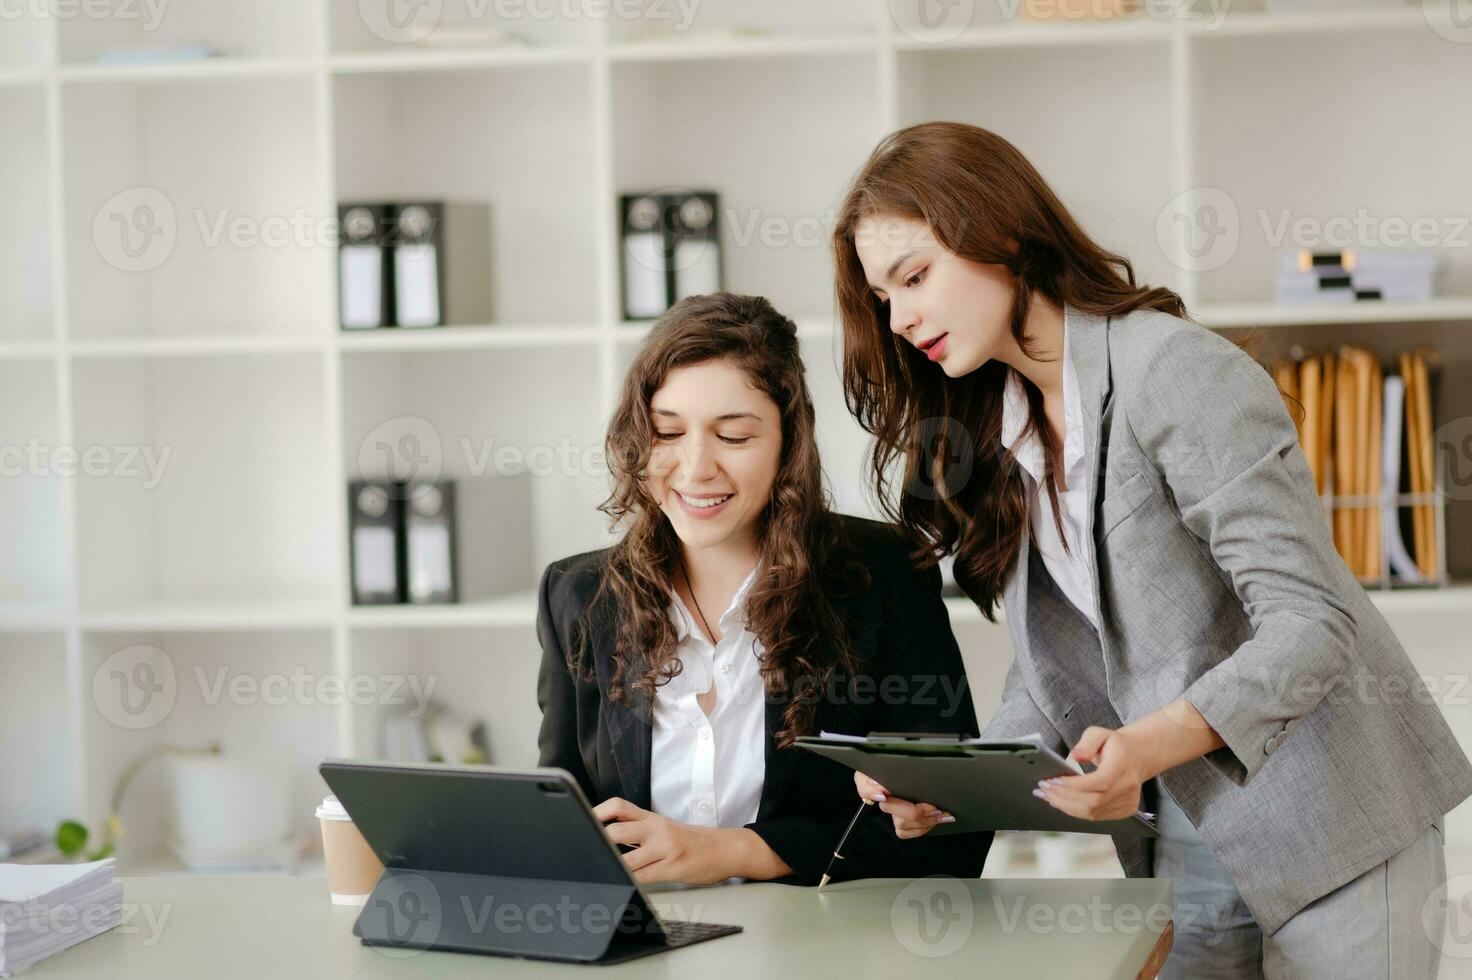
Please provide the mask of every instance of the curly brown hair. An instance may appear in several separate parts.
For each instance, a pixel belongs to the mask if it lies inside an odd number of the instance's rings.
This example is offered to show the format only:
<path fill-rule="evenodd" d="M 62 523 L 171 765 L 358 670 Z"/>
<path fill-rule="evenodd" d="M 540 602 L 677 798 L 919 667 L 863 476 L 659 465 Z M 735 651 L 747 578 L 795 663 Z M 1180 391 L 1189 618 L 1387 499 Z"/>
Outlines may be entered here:
<path fill-rule="evenodd" d="M 832 238 L 836 271 L 836 298 L 844 336 L 844 390 L 849 411 L 876 440 L 871 455 L 872 475 L 882 510 L 917 542 L 916 558 L 923 566 L 954 554 L 956 581 L 990 620 L 1019 549 L 1029 510 L 1021 468 L 1000 443 L 1003 395 L 1009 365 L 993 359 L 961 379 L 943 378 L 928 365 L 924 354 L 890 331 L 888 306 L 871 291 L 855 245 L 857 225 L 868 216 L 896 216 L 925 223 L 945 249 L 968 260 L 1004 266 L 1015 282 L 1009 328 L 1022 350 L 1031 356 L 1035 348 L 1024 330 L 1034 296 L 1090 314 L 1116 316 L 1144 308 L 1186 317 L 1182 299 L 1168 288 L 1137 286 L 1129 259 L 1101 248 L 1086 233 L 1023 154 L 1001 136 L 974 126 L 936 121 L 903 129 L 884 137 L 857 174 L 842 203 Z M 1027 381 L 1031 423 L 1044 448 L 1045 480 L 1057 519 L 1057 499 L 1050 465 L 1057 448 L 1045 417 L 1041 392 Z M 904 463 L 898 503 L 894 498 L 894 467 Z"/>
<path fill-rule="evenodd" d="M 794 323 L 761 297 L 717 293 L 681 299 L 655 323 L 629 369 L 604 442 L 614 488 L 599 508 L 623 534 L 607 553 L 597 590 L 575 632 L 569 662 L 586 676 L 590 611 L 601 606 L 613 615 L 615 669 L 609 697 L 628 705 L 632 688 L 652 697 L 657 687 L 680 673 L 676 630 L 668 616 L 669 599 L 683 560 L 680 539 L 642 479 L 655 443 L 650 403 L 673 369 L 720 359 L 738 368 L 779 408 L 782 442 L 778 472 L 758 529 L 761 570 L 746 597 L 747 626 L 762 644 L 761 669 L 768 698 L 779 698 L 835 672 L 851 673 L 856 667 L 846 624 L 832 600 L 868 589 L 869 574 L 846 540 L 840 518 L 830 510 L 823 488 L 813 409 Z M 783 749 L 811 729 L 816 708 L 812 697 L 789 697 L 775 743 Z"/>

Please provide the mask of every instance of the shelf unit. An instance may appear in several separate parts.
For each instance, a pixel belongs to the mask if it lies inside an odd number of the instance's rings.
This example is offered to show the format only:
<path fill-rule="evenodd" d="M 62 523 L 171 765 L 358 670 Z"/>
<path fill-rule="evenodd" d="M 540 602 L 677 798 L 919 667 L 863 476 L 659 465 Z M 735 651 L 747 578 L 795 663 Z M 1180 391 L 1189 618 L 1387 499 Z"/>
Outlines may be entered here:
<path fill-rule="evenodd" d="M 344 703 L 201 710 L 195 669 L 437 678 L 451 707 L 488 718 L 495 762 L 522 765 L 535 759 L 535 574 L 548 559 L 608 542 L 595 510 L 602 486 L 581 455 L 596 448 L 621 375 L 648 326 L 620 320 L 615 195 L 660 186 L 711 186 L 721 191 L 728 288 L 765 295 L 799 323 L 833 495 L 840 510 L 869 513 L 859 466 L 866 440 L 842 408 L 826 236 L 844 183 L 883 133 L 928 118 L 955 118 L 996 129 L 1026 151 L 1094 235 L 1133 259 L 1140 278 L 1177 288 L 1207 324 L 1224 327 L 1343 324 L 1471 337 L 1472 253 L 1448 248 L 1442 298 L 1425 304 L 1297 308 L 1269 304 L 1272 270 L 1251 215 L 1295 200 L 1321 218 L 1358 205 L 1389 215 L 1465 206 L 1457 163 L 1472 154 L 1472 124 L 1449 110 L 1435 133 L 1416 133 L 1403 104 L 1465 103 L 1472 51 L 1438 9 L 1345 10 L 1281 17 L 1237 5 L 1222 24 L 1187 19 L 1080 24 L 982 22 L 928 29 L 902 0 L 706 0 L 680 32 L 651 7 L 639 19 L 475 21 L 467 4 L 450 2 L 424 44 L 410 43 L 374 4 L 348 0 L 174 0 L 160 24 L 21 16 L 0 35 L 0 226 L 0 444 L 53 450 L 39 470 L 0 481 L 0 742 L 5 749 L 0 823 L 79 816 L 98 827 L 115 777 L 139 753 L 163 743 L 274 753 L 290 771 L 300 819 L 318 788 L 312 764 L 324 756 L 374 753 L 378 707 Z M 423 424 L 440 442 L 433 467 L 477 486 L 498 449 L 571 448 L 575 464 L 503 482 L 524 513 L 525 540 L 476 549 L 487 590 L 452 608 L 350 606 L 344 485 Z M 493 322 L 422 331 L 338 332 L 332 224 L 338 200 L 378 196 L 489 200 L 493 224 Z M 147 731 L 124 731 L 107 718 L 93 684 L 108 657 L 136 646 L 157 648 L 175 668 L 180 706 Z M 1199 205 L 1201 187 L 1227 191 L 1242 216 L 1242 244 L 1226 263 L 1206 270 L 1158 227 L 1173 207 Z M 948 601 L 983 714 L 1000 689 L 1007 634 L 963 600 Z M 1464 632 L 1468 589 L 1375 596 L 1396 622 Z M 111 46 L 204 39 L 224 56 L 186 65 L 99 66 L 92 59 Z M 134 833 L 123 866 L 159 866 L 161 767 L 122 814 Z M 56 448 L 102 449 L 103 472 L 59 473 Z M 474 47 L 458 28 L 511 30 L 522 42 Z M 1350 107 L 1319 95 L 1324 72 L 1337 73 Z M 156 486 L 140 456 L 170 453 Z M 1344 72 L 1356 57 L 1376 65 L 1372 73 Z M 1295 166 L 1262 158 L 1265 140 Z"/>

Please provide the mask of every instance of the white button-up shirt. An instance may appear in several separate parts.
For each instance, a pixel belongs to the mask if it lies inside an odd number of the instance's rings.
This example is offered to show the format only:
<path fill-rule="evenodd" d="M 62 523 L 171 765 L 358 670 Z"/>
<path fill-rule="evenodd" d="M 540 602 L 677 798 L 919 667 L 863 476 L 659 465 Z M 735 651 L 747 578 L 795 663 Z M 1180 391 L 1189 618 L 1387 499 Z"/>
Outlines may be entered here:
<path fill-rule="evenodd" d="M 755 567 L 739 588 L 719 621 L 720 643 L 714 646 L 679 597 L 673 594 L 668 612 L 677 632 L 682 673 L 655 689 L 651 754 L 651 806 L 656 813 L 692 825 L 728 828 L 742 827 L 756 819 L 764 782 L 766 738 L 765 695 L 758 657 L 763 649 L 755 636 L 746 629 L 745 599 L 758 574 Z M 696 697 L 715 687 L 715 702 L 708 716 Z"/>
<path fill-rule="evenodd" d="M 1043 481 L 1044 461 L 1042 445 L 1034 431 L 1018 442 L 1030 414 L 1022 377 L 1015 369 L 1009 371 L 1004 393 L 1001 440 L 1022 466 L 1030 502 L 1031 542 L 1060 590 L 1097 630 L 1098 624 L 1095 613 L 1095 576 L 1087 555 L 1086 537 L 1090 532 L 1090 510 L 1087 496 L 1086 445 L 1078 379 L 1069 351 L 1068 318 L 1065 312 L 1062 363 L 1062 384 L 1066 432 L 1063 449 L 1063 479 L 1069 489 L 1058 493 L 1059 509 L 1070 552 L 1066 554 Z"/>

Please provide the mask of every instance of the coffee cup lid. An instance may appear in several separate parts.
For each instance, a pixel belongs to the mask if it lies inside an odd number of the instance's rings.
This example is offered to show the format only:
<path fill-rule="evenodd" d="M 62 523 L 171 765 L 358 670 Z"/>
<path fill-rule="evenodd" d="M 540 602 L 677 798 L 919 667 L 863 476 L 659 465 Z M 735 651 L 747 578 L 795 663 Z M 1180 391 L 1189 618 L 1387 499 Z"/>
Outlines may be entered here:
<path fill-rule="evenodd" d="M 315 814 L 319 819 L 346 821 L 351 821 L 351 817 L 337 799 L 335 795 L 329 795 L 323 799 L 316 809 Z"/>

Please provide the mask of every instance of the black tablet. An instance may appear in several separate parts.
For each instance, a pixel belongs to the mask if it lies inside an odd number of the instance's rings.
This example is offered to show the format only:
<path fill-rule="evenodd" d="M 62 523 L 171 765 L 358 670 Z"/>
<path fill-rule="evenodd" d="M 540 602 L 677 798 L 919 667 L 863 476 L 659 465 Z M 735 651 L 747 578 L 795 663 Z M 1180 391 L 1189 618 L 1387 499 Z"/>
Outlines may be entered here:
<path fill-rule="evenodd" d="M 560 769 L 515 770 L 494 767 L 330 761 L 321 764 L 318 770 L 386 868 L 353 928 L 364 944 L 580 962 L 616 962 L 742 931 L 740 927 L 662 919 L 634 880 L 571 775 Z"/>

